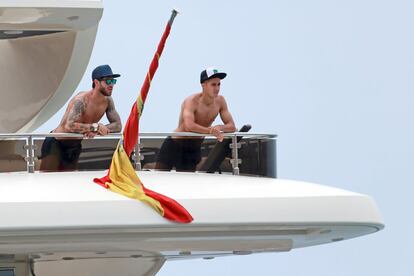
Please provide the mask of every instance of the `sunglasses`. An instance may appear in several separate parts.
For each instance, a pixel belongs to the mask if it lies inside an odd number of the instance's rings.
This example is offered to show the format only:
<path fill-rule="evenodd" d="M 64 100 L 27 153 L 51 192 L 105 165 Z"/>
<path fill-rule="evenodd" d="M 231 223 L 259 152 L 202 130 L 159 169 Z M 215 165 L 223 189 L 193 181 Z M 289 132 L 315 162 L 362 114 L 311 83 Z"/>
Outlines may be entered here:
<path fill-rule="evenodd" d="M 104 79 L 100 81 L 106 81 L 104 82 L 108 85 L 112 85 L 111 84 L 113 85 L 116 84 L 117 80 L 115 79 Z"/>

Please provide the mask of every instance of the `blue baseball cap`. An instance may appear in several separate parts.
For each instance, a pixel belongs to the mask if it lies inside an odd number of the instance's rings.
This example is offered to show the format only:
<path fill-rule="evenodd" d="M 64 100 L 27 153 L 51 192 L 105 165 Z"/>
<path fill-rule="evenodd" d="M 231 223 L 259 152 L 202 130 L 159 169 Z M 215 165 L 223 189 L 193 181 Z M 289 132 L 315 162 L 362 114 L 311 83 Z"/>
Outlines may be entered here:
<path fill-rule="evenodd" d="M 120 74 L 113 74 L 111 67 L 108 65 L 100 65 L 93 70 L 92 75 L 92 80 L 97 79 L 101 79 L 107 77 L 115 78 L 120 77 Z"/>

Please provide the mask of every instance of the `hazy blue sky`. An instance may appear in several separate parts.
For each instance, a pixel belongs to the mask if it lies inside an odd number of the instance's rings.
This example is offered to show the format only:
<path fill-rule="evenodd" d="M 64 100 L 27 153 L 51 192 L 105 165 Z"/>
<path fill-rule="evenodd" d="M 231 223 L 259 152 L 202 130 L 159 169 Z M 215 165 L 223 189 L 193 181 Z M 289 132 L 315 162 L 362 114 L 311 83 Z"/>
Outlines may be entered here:
<path fill-rule="evenodd" d="M 215 65 L 228 73 L 228 77 L 222 82 L 222 93 L 226 98 L 237 125 L 248 123 L 253 125 L 252 131 L 278 133 L 278 171 L 281 178 L 298 179 L 342 188 L 371 195 L 376 201 L 384 217 L 386 228 L 379 233 L 351 240 L 284 253 L 219 258 L 212 260 L 179 261 L 167 263 L 158 275 L 369 275 L 412 275 L 413 243 L 412 228 L 413 195 L 414 133 L 413 129 L 414 109 L 413 83 L 414 67 L 414 1 L 357 0 L 222 1 L 123 1 L 107 0 L 93 53 L 86 73 L 77 91 L 89 89 L 91 72 L 98 64 L 109 63 L 115 71 L 122 74 L 113 96 L 122 119 L 126 120 L 132 103 L 136 97 L 159 39 L 172 8 L 177 7 L 182 12 L 176 19 L 149 96 L 141 124 L 141 131 L 171 131 L 176 127 L 180 104 L 187 95 L 199 91 L 199 72 L 209 65 Z M 37 132 L 47 132 L 56 126 L 62 115 L 61 111 Z"/>

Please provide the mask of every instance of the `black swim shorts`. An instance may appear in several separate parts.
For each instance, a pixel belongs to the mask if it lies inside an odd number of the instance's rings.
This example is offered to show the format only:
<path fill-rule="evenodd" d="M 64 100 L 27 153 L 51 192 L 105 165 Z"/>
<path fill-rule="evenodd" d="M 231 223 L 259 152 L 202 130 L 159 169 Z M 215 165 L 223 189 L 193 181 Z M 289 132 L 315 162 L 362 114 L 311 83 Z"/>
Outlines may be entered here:
<path fill-rule="evenodd" d="M 157 157 L 157 168 L 164 170 L 170 170 L 175 167 L 176 171 L 196 171 L 196 165 L 200 162 L 201 158 L 201 145 L 204 139 L 174 139 L 168 136 L 164 141 L 160 149 L 159 153 Z"/>

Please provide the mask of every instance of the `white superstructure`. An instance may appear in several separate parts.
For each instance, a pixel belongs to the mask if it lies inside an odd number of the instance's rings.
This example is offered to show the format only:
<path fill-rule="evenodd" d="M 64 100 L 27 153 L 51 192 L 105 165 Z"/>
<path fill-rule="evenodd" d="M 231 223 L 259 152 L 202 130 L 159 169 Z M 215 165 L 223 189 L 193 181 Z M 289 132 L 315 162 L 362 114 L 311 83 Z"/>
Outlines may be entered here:
<path fill-rule="evenodd" d="M 65 104 L 76 88 L 85 71 L 94 45 L 97 27 L 103 11 L 102 1 L 93 0 L 79 0 L 75 1 L 67 0 L 45 1 L 11 0 L 0 0 L 0 51 L 1 55 L 0 70 L 0 79 L 2 83 L 0 109 L 0 132 L 29 132 L 37 128 L 48 119 Z"/>

